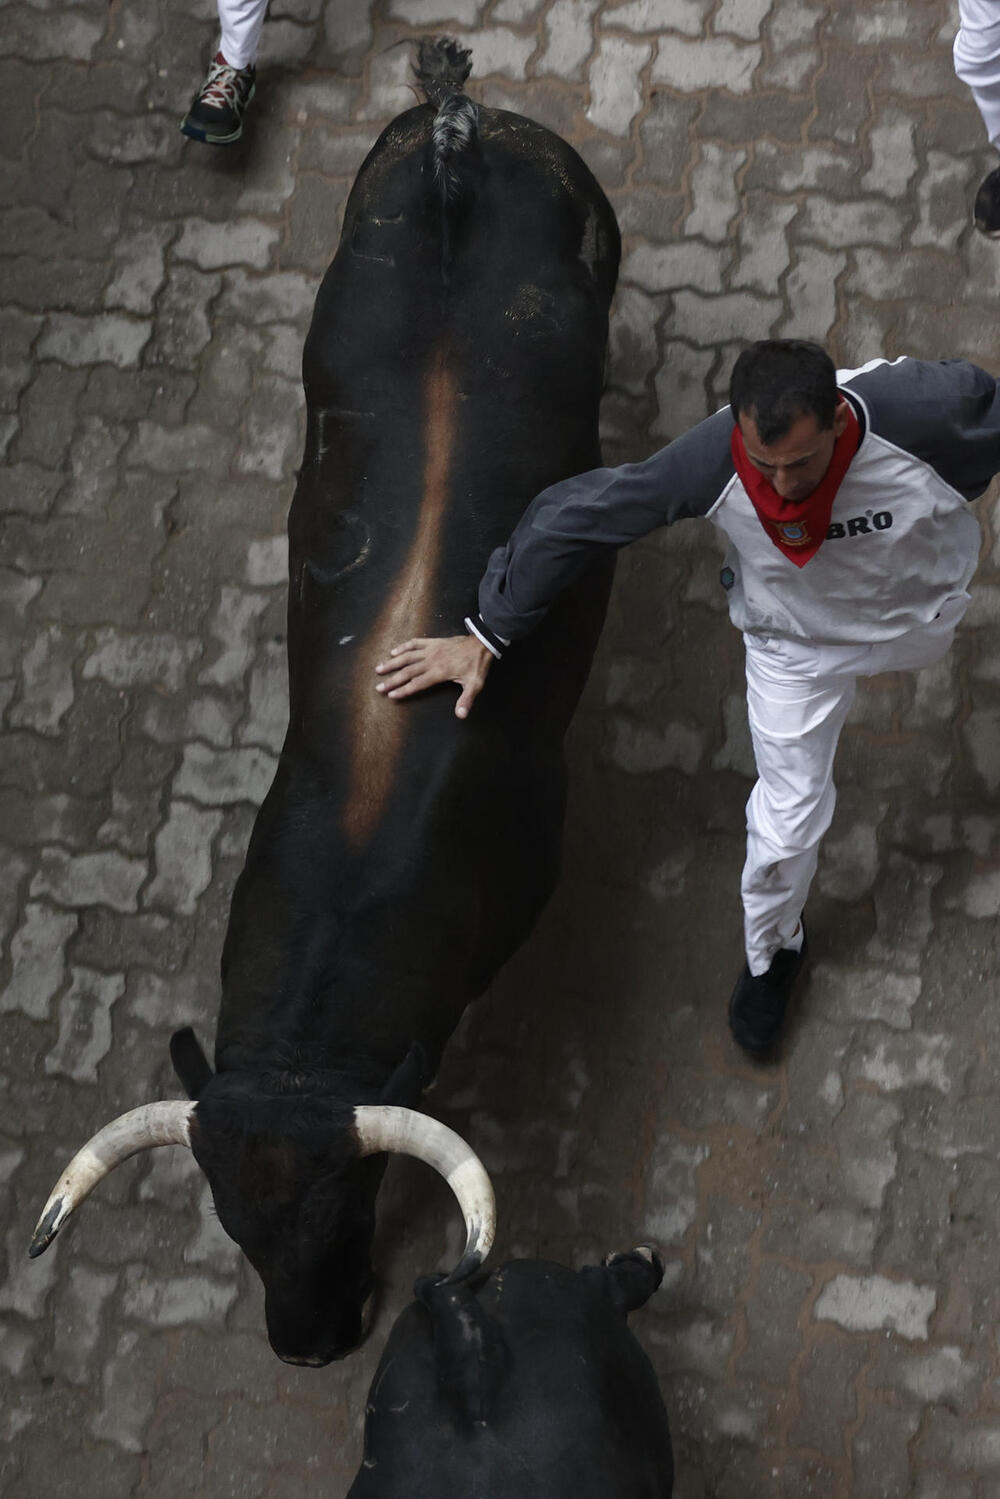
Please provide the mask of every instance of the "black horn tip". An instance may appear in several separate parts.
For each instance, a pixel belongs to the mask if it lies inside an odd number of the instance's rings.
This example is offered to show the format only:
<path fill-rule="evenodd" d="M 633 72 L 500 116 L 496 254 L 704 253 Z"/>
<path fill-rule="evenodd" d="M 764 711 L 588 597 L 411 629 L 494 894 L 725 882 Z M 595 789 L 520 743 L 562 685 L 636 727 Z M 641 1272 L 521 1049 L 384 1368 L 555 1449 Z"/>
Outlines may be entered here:
<path fill-rule="evenodd" d="M 49 1246 L 58 1233 L 57 1221 L 62 1211 L 63 1203 L 61 1198 L 56 1200 L 35 1229 L 28 1251 L 28 1257 L 34 1259 L 41 1255 Z"/>
<path fill-rule="evenodd" d="M 465 1253 L 459 1263 L 444 1279 L 443 1284 L 457 1284 L 471 1277 L 480 1267 L 483 1261 L 483 1257 L 479 1249 Z"/>

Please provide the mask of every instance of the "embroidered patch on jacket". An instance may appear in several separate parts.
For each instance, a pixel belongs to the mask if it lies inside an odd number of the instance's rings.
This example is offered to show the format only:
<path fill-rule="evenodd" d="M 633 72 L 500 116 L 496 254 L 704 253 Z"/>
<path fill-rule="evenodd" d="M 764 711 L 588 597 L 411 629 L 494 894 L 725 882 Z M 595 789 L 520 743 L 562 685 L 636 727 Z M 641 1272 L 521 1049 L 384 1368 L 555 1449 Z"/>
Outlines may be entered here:
<path fill-rule="evenodd" d="M 735 575 L 733 570 L 727 566 L 722 569 L 720 573 L 720 582 L 723 588 L 728 591 L 734 586 L 735 580 Z"/>
<path fill-rule="evenodd" d="M 772 525 L 787 546 L 803 546 L 811 544 L 811 538 L 807 528 L 802 522 L 773 522 Z"/>

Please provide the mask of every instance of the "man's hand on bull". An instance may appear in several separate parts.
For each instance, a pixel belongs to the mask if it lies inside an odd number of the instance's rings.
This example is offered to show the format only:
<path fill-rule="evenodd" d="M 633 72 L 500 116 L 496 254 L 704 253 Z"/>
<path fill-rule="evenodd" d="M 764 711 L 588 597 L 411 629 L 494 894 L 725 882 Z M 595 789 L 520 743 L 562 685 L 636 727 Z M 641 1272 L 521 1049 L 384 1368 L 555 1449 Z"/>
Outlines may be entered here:
<path fill-rule="evenodd" d="M 443 682 L 453 681 L 462 688 L 455 710 L 456 716 L 465 719 L 485 682 L 494 655 L 472 635 L 462 635 L 457 637 L 412 639 L 390 649 L 389 658 L 377 664 L 376 672 L 385 678 L 376 685 L 376 691 L 396 700 L 401 700 Z"/>

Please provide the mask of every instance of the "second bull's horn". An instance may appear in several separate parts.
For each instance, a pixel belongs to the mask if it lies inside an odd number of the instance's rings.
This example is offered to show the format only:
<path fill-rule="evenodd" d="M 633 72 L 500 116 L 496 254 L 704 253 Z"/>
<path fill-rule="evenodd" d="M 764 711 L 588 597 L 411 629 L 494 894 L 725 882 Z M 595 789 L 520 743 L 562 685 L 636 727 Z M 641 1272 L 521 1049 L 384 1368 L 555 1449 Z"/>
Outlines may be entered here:
<path fill-rule="evenodd" d="M 485 1168 L 467 1143 L 454 1131 L 428 1115 L 402 1107 L 384 1105 L 356 1106 L 354 1120 L 361 1156 L 383 1151 L 411 1155 L 431 1165 L 447 1180 L 463 1213 L 467 1230 L 467 1241 L 461 1261 L 449 1278 L 457 1279 L 476 1268 L 488 1255 L 495 1235 L 496 1219 L 493 1188 Z"/>
<path fill-rule="evenodd" d="M 130 1156 L 143 1150 L 163 1145 L 180 1144 L 190 1147 L 190 1125 L 196 1106 L 193 1102 L 175 1100 L 151 1103 L 132 1110 L 114 1119 L 91 1138 L 73 1158 L 60 1177 L 47 1202 L 36 1227 L 28 1253 L 33 1259 L 46 1249 L 70 1215 L 100 1181 Z"/>

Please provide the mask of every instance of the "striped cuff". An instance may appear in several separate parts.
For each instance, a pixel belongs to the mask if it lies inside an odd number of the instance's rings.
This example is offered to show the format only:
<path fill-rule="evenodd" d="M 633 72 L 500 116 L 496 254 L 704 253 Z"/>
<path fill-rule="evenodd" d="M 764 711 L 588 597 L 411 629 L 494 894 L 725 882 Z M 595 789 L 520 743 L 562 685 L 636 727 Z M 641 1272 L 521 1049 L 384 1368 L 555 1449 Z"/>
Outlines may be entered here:
<path fill-rule="evenodd" d="M 466 629 L 480 641 L 491 653 L 498 660 L 502 658 L 504 648 L 508 647 L 510 642 L 494 633 L 484 622 L 480 614 L 474 621 L 471 617 L 466 617 L 464 621 Z"/>

